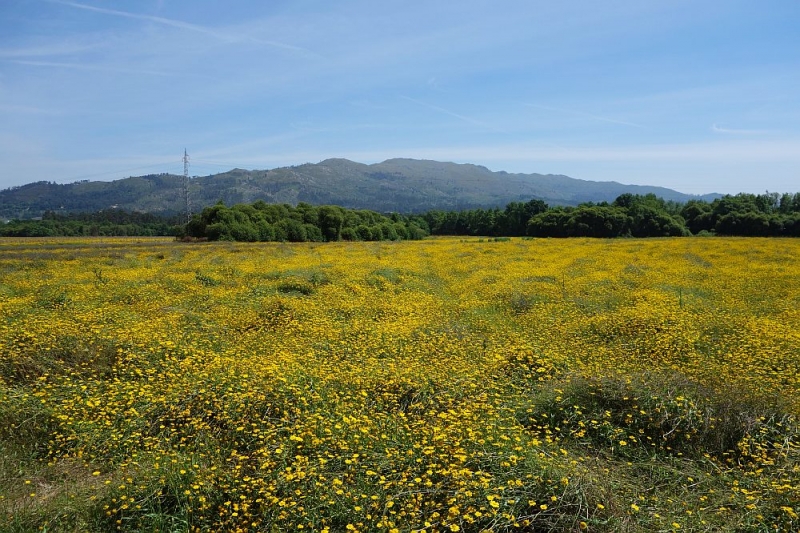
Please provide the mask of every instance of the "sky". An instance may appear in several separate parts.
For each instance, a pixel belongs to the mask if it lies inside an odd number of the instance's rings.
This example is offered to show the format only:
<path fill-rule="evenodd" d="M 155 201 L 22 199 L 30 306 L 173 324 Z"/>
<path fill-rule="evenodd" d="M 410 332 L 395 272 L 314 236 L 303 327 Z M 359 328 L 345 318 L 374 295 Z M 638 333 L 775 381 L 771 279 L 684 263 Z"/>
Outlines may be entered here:
<path fill-rule="evenodd" d="M 654 0 L 650 1 L 358 0 L 0 0 L 0 189 L 37 181 L 111 180 L 162 172 L 182 174 L 184 148 L 189 154 L 191 176 L 203 176 L 235 168 L 264 169 L 342 158 L 370 164 L 397 157 L 479 164 L 495 171 L 568 175 L 579 179 L 662 186 L 688 193 L 799 192 L 800 183 L 800 3 L 796 0 Z"/>

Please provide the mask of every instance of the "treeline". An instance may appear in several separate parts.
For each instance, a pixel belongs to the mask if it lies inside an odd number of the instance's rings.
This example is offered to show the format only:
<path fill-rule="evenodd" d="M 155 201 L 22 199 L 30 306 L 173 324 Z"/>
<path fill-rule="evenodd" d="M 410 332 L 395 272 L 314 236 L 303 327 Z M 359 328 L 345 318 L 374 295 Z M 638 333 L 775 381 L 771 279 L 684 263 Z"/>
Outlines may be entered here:
<path fill-rule="evenodd" d="M 652 194 L 644 195 L 623 194 L 611 203 L 586 203 L 573 207 L 551 207 L 539 200 L 509 203 L 504 209 L 477 209 L 454 212 L 432 211 L 421 216 L 425 223 L 420 225 L 434 235 L 529 236 L 538 237 L 656 237 L 707 234 L 751 236 L 800 236 L 800 195 L 769 193 L 759 195 L 743 194 L 718 198 L 712 202 L 692 201 L 685 204 L 664 200 Z"/>
<path fill-rule="evenodd" d="M 690 201 L 682 207 L 681 213 L 689 230 L 695 234 L 702 232 L 713 232 L 722 235 L 761 236 L 800 236 L 800 193 L 790 194 L 767 193 L 762 195 L 740 194 L 733 196 L 725 196 L 710 203 Z"/>
<path fill-rule="evenodd" d="M 441 211 L 435 210 L 419 215 L 383 215 L 373 211 L 348 209 L 336 206 L 315 206 L 300 202 L 296 207 L 259 202 L 228 207 L 220 203 L 195 216 L 187 227 L 187 235 L 212 240 L 261 241 L 284 241 L 387 240 L 420 239 L 428 235 L 483 236 L 584 237 L 662 237 L 707 234 L 751 236 L 800 236 L 800 195 L 768 193 L 759 195 L 743 194 L 722 197 L 711 202 L 691 201 L 685 204 L 664 200 L 652 194 L 644 195 L 623 194 L 611 203 L 586 203 L 573 207 L 550 207 L 542 200 L 509 203 L 505 208 Z"/>
<path fill-rule="evenodd" d="M 429 234 L 411 218 L 397 214 L 386 216 L 373 211 L 349 209 L 331 205 L 315 206 L 301 202 L 294 207 L 287 204 L 267 204 L 261 200 L 251 204 L 237 204 L 231 207 L 219 203 L 194 216 L 187 226 L 186 233 L 189 237 L 212 240 L 305 242 L 310 241 L 370 241 L 420 239 Z"/>
<path fill-rule="evenodd" d="M 540 200 L 510 203 L 503 209 L 474 209 L 458 211 L 430 211 L 421 215 L 383 214 L 368 210 L 358 210 L 329 205 L 315 206 L 301 202 L 295 206 L 258 201 L 252 204 L 237 204 L 229 207 L 220 202 L 196 215 L 185 225 L 178 216 L 168 217 L 109 208 L 95 213 L 71 214 L 45 213 L 41 220 L 16 220 L 0 226 L 0 236 L 29 237 L 65 236 L 173 236 L 212 240 L 305 242 L 310 241 L 367 241 L 421 239 L 428 235 L 565 237 L 656 237 L 707 234 L 749 236 L 800 236 L 800 193 L 788 194 L 767 193 L 758 195 L 741 193 L 707 202 L 694 200 L 684 204 L 661 199 L 652 194 L 644 195 L 623 194 L 611 203 L 585 203 L 574 207 L 550 206 Z"/>
<path fill-rule="evenodd" d="M 39 220 L 14 220 L 0 226 L 0 236 L 9 237 L 47 237 L 70 236 L 180 236 L 186 230 L 179 216 L 165 217 L 147 213 L 131 212 L 120 209 L 106 209 L 92 213 L 72 213 L 62 214 L 47 210 Z"/>

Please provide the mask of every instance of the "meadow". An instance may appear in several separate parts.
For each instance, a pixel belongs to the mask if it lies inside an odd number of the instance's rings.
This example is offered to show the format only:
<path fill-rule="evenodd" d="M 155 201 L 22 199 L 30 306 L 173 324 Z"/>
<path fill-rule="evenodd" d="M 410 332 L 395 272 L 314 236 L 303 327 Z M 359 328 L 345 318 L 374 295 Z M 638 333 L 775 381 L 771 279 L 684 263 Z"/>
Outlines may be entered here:
<path fill-rule="evenodd" d="M 710 531 L 800 531 L 800 243 L 799 239 L 709 238 L 590 240 L 435 238 L 414 242 L 326 243 L 181 243 L 163 239 L 9 239 L 0 241 L 0 531 L 320 531 L 365 532 L 594 531 L 613 532 Z"/>

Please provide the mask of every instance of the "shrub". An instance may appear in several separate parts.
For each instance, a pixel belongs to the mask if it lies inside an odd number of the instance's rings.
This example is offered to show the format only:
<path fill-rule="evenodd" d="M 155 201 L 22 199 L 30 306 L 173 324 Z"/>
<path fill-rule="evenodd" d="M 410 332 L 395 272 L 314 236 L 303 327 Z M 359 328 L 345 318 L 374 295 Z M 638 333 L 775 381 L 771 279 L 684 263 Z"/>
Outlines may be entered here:
<path fill-rule="evenodd" d="M 520 412 L 519 419 L 525 426 L 534 431 L 580 442 L 592 447 L 624 454 L 655 453 L 694 456 L 708 455 L 727 462 L 784 454 L 792 446 L 796 446 L 800 436 L 794 416 L 767 401 L 737 390 L 719 391 L 706 388 L 678 373 L 669 374 L 651 372 L 622 377 L 591 377 L 575 375 L 549 388 L 535 399 L 533 407 Z"/>

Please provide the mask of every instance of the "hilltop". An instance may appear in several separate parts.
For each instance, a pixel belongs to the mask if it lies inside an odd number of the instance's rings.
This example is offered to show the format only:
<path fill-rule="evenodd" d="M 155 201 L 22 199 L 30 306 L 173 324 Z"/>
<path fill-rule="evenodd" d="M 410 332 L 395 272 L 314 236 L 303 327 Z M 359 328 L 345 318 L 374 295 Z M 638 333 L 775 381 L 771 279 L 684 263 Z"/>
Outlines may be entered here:
<path fill-rule="evenodd" d="M 197 210 L 221 200 L 227 204 L 248 203 L 258 200 L 295 205 L 299 202 L 339 205 L 345 207 L 386 212 L 418 213 L 434 209 L 449 210 L 501 207 L 510 202 L 540 199 L 552 205 L 576 205 L 583 202 L 610 202 L 623 193 L 644 195 L 652 193 L 666 200 L 685 202 L 692 199 L 713 200 L 718 194 L 699 196 L 684 194 L 667 188 L 581 180 L 562 175 L 495 172 L 479 165 L 408 159 L 391 159 L 381 163 L 368 165 L 344 159 L 329 159 L 319 163 L 277 168 L 270 170 L 246 170 L 237 168 L 226 172 L 191 178 L 190 195 L 193 209 Z M 0 191 L 0 218 L 36 218 L 46 211 L 67 212 L 88 212 L 115 207 L 127 210 L 171 215 L 184 210 L 183 177 L 172 174 L 153 174 L 110 181 L 84 181 L 67 184 L 37 182 Z"/>

